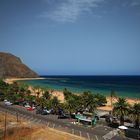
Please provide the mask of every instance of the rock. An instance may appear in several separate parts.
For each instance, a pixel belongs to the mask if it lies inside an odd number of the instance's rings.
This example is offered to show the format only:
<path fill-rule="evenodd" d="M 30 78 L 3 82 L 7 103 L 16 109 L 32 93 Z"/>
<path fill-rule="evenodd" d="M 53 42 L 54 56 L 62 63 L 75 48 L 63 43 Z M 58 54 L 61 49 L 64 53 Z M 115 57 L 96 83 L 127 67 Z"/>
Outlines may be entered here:
<path fill-rule="evenodd" d="M 37 78 L 39 77 L 38 74 L 33 71 L 28 67 L 24 64 L 21 62 L 23 61 L 19 60 L 21 59 L 9 53 L 0 52 L 0 78 Z"/>

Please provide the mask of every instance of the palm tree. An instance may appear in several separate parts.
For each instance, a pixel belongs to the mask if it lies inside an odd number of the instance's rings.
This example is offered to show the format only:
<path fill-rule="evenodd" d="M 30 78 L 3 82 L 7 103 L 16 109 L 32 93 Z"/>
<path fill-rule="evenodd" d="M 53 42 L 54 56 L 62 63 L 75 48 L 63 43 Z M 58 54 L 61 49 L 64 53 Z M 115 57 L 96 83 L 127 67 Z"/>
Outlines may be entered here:
<path fill-rule="evenodd" d="M 23 98 L 27 101 L 28 101 L 29 104 L 32 108 L 34 101 L 35 103 L 35 99 L 36 97 L 32 95 L 28 95 Z"/>
<path fill-rule="evenodd" d="M 54 96 L 51 101 L 52 106 L 54 109 L 55 115 L 60 104 L 60 101 L 59 101 L 57 96 Z"/>
<path fill-rule="evenodd" d="M 110 96 L 111 108 L 113 107 L 113 99 L 117 97 L 117 96 L 114 90 L 112 90 L 110 94 Z"/>
<path fill-rule="evenodd" d="M 22 98 L 24 98 L 26 94 L 27 89 L 23 86 L 20 86 L 19 89 L 19 93 Z"/>
<path fill-rule="evenodd" d="M 91 112 L 94 112 L 97 106 L 98 99 L 94 97 L 94 93 L 93 95 L 89 90 L 88 92 L 84 92 L 81 97 L 82 102 L 84 107 L 84 109 L 88 109 L 90 113 Z"/>
<path fill-rule="evenodd" d="M 26 92 L 27 97 L 28 96 L 31 95 L 31 90 L 27 89 Z"/>
<path fill-rule="evenodd" d="M 113 111 L 114 115 L 119 116 L 120 120 L 120 125 L 124 125 L 124 118 L 126 114 L 127 116 L 130 110 L 129 106 L 130 108 L 130 106 L 127 102 L 125 98 L 119 98 L 118 100 L 114 105 Z"/>
<path fill-rule="evenodd" d="M 132 115 L 135 121 L 135 127 L 138 128 L 139 128 L 140 120 L 140 103 L 135 103 L 132 108 Z"/>
<path fill-rule="evenodd" d="M 20 88 L 19 87 L 19 83 L 18 83 L 15 81 L 16 82 L 12 82 L 14 83 L 10 85 L 10 88 L 11 92 L 15 92 L 13 93 L 18 94 Z"/>
<path fill-rule="evenodd" d="M 9 85 L 6 83 L 1 79 L 0 80 L 0 92 L 5 92 L 5 91 Z"/>
<path fill-rule="evenodd" d="M 98 99 L 97 104 L 99 105 L 97 106 L 102 106 L 107 103 L 106 97 L 104 95 L 97 93 L 98 94 L 94 94 L 94 98 Z"/>
<path fill-rule="evenodd" d="M 45 98 L 41 97 L 40 97 L 36 98 L 37 105 L 38 104 L 41 108 L 43 111 L 44 107 L 46 107 L 47 106 L 47 102 Z"/>
<path fill-rule="evenodd" d="M 13 90 L 13 86 L 11 84 L 7 89 L 5 93 L 5 99 L 6 99 L 12 102 L 13 103 L 15 103 L 18 97 L 19 97 L 17 93 L 17 91 Z"/>
<path fill-rule="evenodd" d="M 69 91 L 65 88 L 63 91 L 64 96 L 65 100 L 69 100 L 67 99 L 72 96 L 72 92 Z"/>
<path fill-rule="evenodd" d="M 4 100 L 5 96 L 6 93 L 9 87 L 10 86 L 1 79 L 0 80 L 0 100 Z"/>
<path fill-rule="evenodd" d="M 37 98 L 41 95 L 39 94 L 44 92 L 43 91 L 40 86 L 34 86 L 33 89 L 34 93 L 35 93 Z"/>
<path fill-rule="evenodd" d="M 66 109 L 68 110 L 70 115 L 71 115 L 72 111 L 76 111 L 76 105 L 77 107 L 76 101 L 73 97 L 69 97 L 65 104 Z"/>
<path fill-rule="evenodd" d="M 43 96 L 46 100 L 50 100 L 51 96 L 51 95 L 48 90 L 45 90 L 43 94 Z"/>

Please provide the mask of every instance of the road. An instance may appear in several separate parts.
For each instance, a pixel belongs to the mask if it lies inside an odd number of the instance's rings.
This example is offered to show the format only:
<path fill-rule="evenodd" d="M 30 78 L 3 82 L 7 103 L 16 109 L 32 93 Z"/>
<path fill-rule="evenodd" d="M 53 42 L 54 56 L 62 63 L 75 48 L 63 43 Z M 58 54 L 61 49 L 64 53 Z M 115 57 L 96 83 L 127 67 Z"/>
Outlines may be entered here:
<path fill-rule="evenodd" d="M 69 119 L 57 119 L 57 115 L 45 115 L 35 114 L 35 112 L 33 111 L 28 111 L 19 106 L 14 105 L 10 106 L 5 106 L 1 101 L 0 106 L 0 110 L 5 112 L 6 110 L 9 114 L 10 113 L 14 115 L 17 115 L 18 112 L 18 116 L 34 123 L 42 124 L 47 126 L 58 130 L 63 131 L 76 135 L 83 137 L 84 137 L 89 140 L 106 140 L 105 137 L 107 134 L 111 133 L 109 140 L 110 139 L 112 139 L 113 140 L 114 134 L 112 130 L 113 130 L 112 128 L 105 126 L 98 125 L 92 128 L 86 128 L 82 126 L 71 124 L 73 123 L 69 123 L 73 120 Z"/>

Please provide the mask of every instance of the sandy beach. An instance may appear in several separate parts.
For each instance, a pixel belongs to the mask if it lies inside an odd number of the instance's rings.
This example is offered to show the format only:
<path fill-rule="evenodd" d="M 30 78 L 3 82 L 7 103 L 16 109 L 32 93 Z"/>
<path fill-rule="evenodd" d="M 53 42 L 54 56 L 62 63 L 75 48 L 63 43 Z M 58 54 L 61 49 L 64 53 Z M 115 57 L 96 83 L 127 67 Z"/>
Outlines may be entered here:
<path fill-rule="evenodd" d="M 112 110 L 111 103 L 111 97 L 106 97 L 107 99 L 107 104 L 106 105 L 102 107 L 98 107 L 97 109 L 105 111 L 111 111 Z M 51 96 L 57 96 L 60 101 L 63 102 L 64 102 L 64 96 L 62 91 L 56 91 L 54 90 L 53 92 L 49 92 L 53 95 Z M 135 103 L 140 103 L 140 99 L 136 99 L 126 98 L 127 102 L 131 105 L 133 105 Z M 114 99 L 113 99 L 112 103 L 115 104 L 113 103 L 117 102 L 117 98 L 116 98 Z"/>
<path fill-rule="evenodd" d="M 5 82 L 9 84 L 11 84 L 15 81 L 29 80 L 37 80 L 46 79 L 42 77 L 37 77 L 39 78 L 8 78 L 4 79 Z"/>
<path fill-rule="evenodd" d="M 15 81 L 29 80 L 35 80 L 46 79 L 42 77 L 38 77 L 40 78 L 8 78 L 4 80 L 6 83 L 11 84 Z M 64 102 L 64 96 L 62 91 L 60 91 L 52 90 L 54 91 L 50 90 L 49 93 L 53 96 L 51 97 L 57 96 L 59 101 L 62 102 Z M 36 91 L 34 91 L 32 86 L 29 86 L 29 90 L 30 90 L 32 95 L 36 95 L 36 92 L 35 94 Z M 43 96 L 42 95 L 41 91 L 39 96 Z"/>
<path fill-rule="evenodd" d="M 15 81 L 22 80 L 31 80 L 46 79 L 42 77 L 38 77 L 40 78 L 9 78 L 5 79 L 5 82 L 9 84 L 11 84 Z M 51 97 L 57 96 L 59 101 L 62 102 L 64 102 L 64 96 L 62 91 L 52 90 L 49 91 L 49 93 L 53 96 Z M 106 97 L 107 99 L 107 103 L 106 105 L 102 107 L 98 107 L 97 109 L 106 111 L 110 111 L 112 110 L 111 103 L 111 97 Z M 131 105 L 133 105 L 135 103 L 140 103 L 140 99 L 138 99 L 126 98 L 127 102 Z M 33 90 L 32 86 L 29 86 L 29 90 L 31 91 L 32 95 L 36 95 L 35 91 Z M 117 98 L 113 98 L 112 103 L 113 105 L 116 101 L 117 103 Z M 41 96 L 42 96 L 42 94 L 38 95 Z"/>
<path fill-rule="evenodd" d="M 107 97 L 107 104 L 106 105 L 102 107 L 98 107 L 99 110 L 110 111 L 112 110 L 111 101 L 111 97 Z M 140 99 L 138 99 L 126 98 L 127 102 L 131 105 L 133 105 L 135 103 L 140 103 Z M 112 100 L 112 104 L 115 104 L 113 103 L 117 102 L 117 98 L 115 98 Z"/>

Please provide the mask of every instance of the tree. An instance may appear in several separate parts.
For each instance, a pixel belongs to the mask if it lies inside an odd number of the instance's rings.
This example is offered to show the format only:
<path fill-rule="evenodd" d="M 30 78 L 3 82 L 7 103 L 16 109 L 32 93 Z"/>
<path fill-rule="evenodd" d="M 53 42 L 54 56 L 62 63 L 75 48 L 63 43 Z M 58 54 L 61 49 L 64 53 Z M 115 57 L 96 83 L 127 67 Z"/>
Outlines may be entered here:
<path fill-rule="evenodd" d="M 135 103 L 132 108 L 132 113 L 131 111 L 134 121 L 135 119 L 135 127 L 138 128 L 139 128 L 140 120 L 140 103 Z"/>
<path fill-rule="evenodd" d="M 126 114 L 127 116 L 130 110 L 129 108 L 130 106 L 127 102 L 125 98 L 119 98 L 118 100 L 114 105 L 113 111 L 114 115 L 115 115 L 119 116 L 120 120 L 120 125 L 124 125 L 124 118 Z"/>
<path fill-rule="evenodd" d="M 48 90 L 45 90 L 43 94 L 43 96 L 46 100 L 50 100 L 51 96 L 51 95 Z"/>
<path fill-rule="evenodd" d="M 26 90 L 27 91 L 25 87 L 20 85 L 19 88 L 19 92 L 18 93 L 20 94 L 21 98 L 24 98 L 26 94 Z"/>
<path fill-rule="evenodd" d="M 63 91 L 64 96 L 65 100 L 69 100 L 67 99 L 72 96 L 72 92 L 69 91 L 65 88 Z"/>
<path fill-rule="evenodd" d="M 35 102 L 35 99 L 36 97 L 32 95 L 28 95 L 23 98 L 28 102 L 31 107 L 32 107 L 34 102 Z"/>
<path fill-rule="evenodd" d="M 81 97 L 81 98 L 83 105 L 84 109 L 88 109 L 90 113 L 91 111 L 93 113 L 95 110 L 97 106 L 97 103 L 98 99 L 94 97 L 94 93 L 93 95 L 90 91 L 86 91 L 88 92 L 84 92 Z"/>
<path fill-rule="evenodd" d="M 41 107 L 42 111 L 44 108 L 45 107 L 47 106 L 47 102 L 45 98 L 41 97 L 38 97 L 36 100 L 37 104 Z"/>
<path fill-rule="evenodd" d="M 51 101 L 51 104 L 54 110 L 55 113 L 55 115 L 60 104 L 60 101 L 59 101 L 57 96 L 54 96 Z"/>
<path fill-rule="evenodd" d="M 44 90 L 39 86 L 34 86 L 33 88 L 34 94 L 35 92 L 37 99 L 40 95 L 41 92 L 42 94 Z"/>
<path fill-rule="evenodd" d="M 103 95 L 99 94 L 95 94 L 94 97 L 94 98 L 98 99 L 97 102 L 98 106 L 102 106 L 107 103 L 106 97 Z"/>
<path fill-rule="evenodd" d="M 75 101 L 74 97 L 69 97 L 66 102 L 65 105 L 66 109 L 68 110 L 70 115 L 71 115 L 72 111 L 76 111 L 76 105 L 77 107 L 76 100 Z"/>
<path fill-rule="evenodd" d="M 3 101 L 5 97 L 5 95 L 7 91 L 7 90 L 9 87 L 9 85 L 1 79 L 0 80 L 0 100 Z"/>
<path fill-rule="evenodd" d="M 0 80 L 0 92 L 5 92 L 5 91 L 9 85 L 1 79 Z"/>
<path fill-rule="evenodd" d="M 19 84 L 15 81 L 14 80 L 13 84 L 10 85 L 10 88 L 11 92 L 16 93 L 14 94 L 18 94 L 20 88 Z"/>
<path fill-rule="evenodd" d="M 31 95 L 31 92 L 28 88 L 26 91 L 26 95 L 28 96 Z"/>
<path fill-rule="evenodd" d="M 110 94 L 110 96 L 111 108 L 113 107 L 113 99 L 117 97 L 117 96 L 114 90 L 112 90 Z"/>

